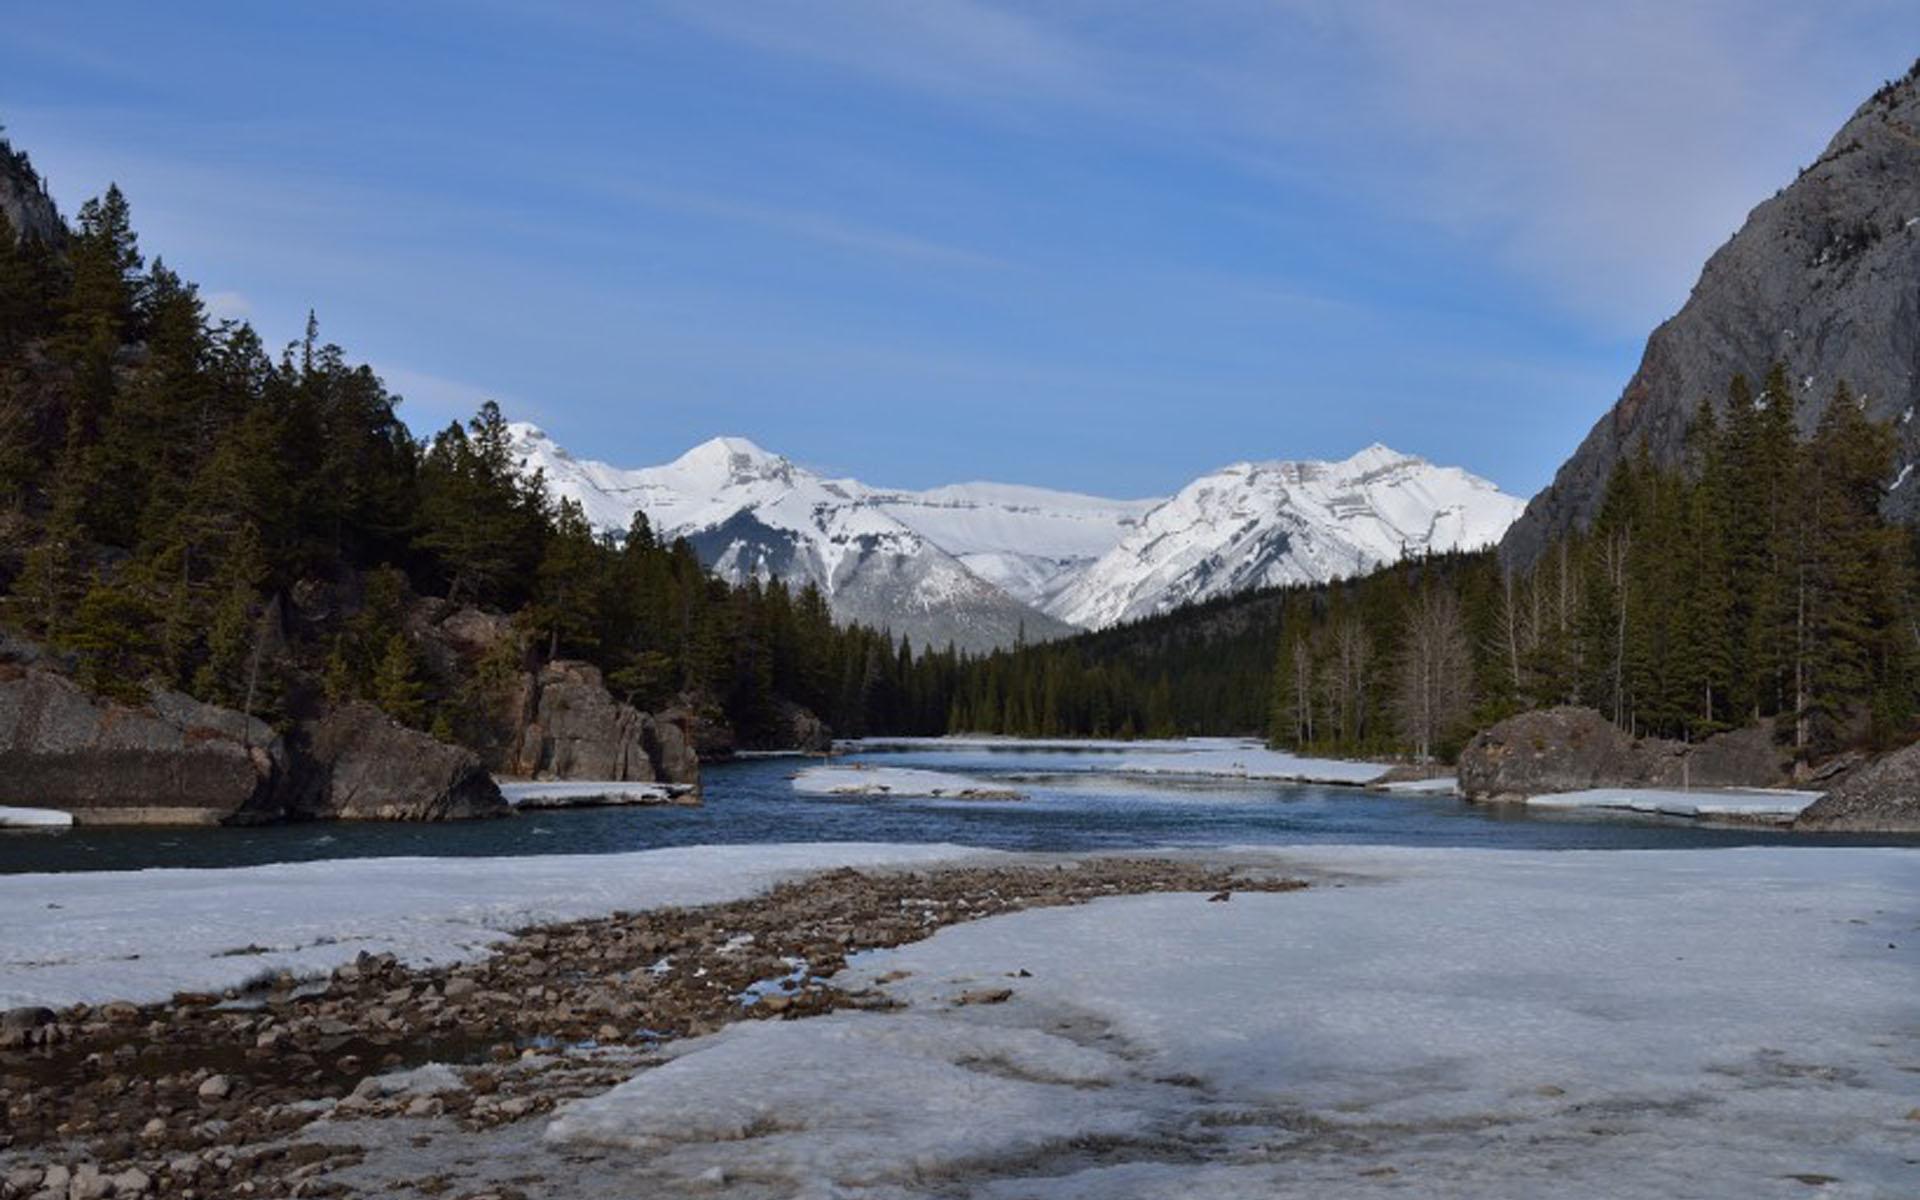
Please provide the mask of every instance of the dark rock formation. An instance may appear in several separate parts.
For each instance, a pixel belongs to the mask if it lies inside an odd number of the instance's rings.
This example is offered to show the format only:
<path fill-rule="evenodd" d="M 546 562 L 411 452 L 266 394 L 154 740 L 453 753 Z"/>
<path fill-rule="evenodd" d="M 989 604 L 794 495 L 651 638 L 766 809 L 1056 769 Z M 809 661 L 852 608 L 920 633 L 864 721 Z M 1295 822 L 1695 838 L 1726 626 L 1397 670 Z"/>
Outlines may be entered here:
<path fill-rule="evenodd" d="M 15 661 L 0 661 L 0 803 L 66 809 L 82 824 L 204 824 L 266 820 L 277 815 L 277 790 L 287 776 L 287 759 L 280 740 L 266 723 L 174 693 L 160 693 L 146 707 L 134 708 L 96 698 L 59 673 Z"/>
<path fill-rule="evenodd" d="M 557 660 L 544 666 L 533 680 L 530 711 L 507 767 L 512 774 L 533 778 L 652 782 L 658 777 L 647 744 L 654 739 L 651 717 L 617 701 L 608 692 L 598 669 L 581 661 Z"/>
<path fill-rule="evenodd" d="M 504 815 L 509 812 L 497 787 L 474 751 L 444 743 L 395 722 L 373 705 L 355 701 L 299 728 L 294 743 L 296 767 L 284 799 L 287 815 L 304 818 L 362 820 L 439 820 Z"/>
<path fill-rule="evenodd" d="M 4 139 L 0 139 L 0 213 L 4 213 L 18 238 L 39 240 L 54 247 L 65 241 L 65 228 L 54 203 L 25 154 L 15 150 Z"/>
<path fill-rule="evenodd" d="M 1739 232 L 1711 257 L 1685 306 L 1650 336 L 1639 368 L 1611 412 L 1604 416 L 1504 540 L 1503 551 L 1511 562 L 1531 563 L 1555 534 L 1588 523 L 1597 512 L 1613 465 L 1645 441 L 1656 463 L 1671 466 L 1682 461 L 1684 432 L 1702 396 L 1723 407 L 1732 375 L 1756 377 L 1775 359 L 1785 363 L 1798 391 L 1801 432 L 1810 431 L 1842 379 L 1863 399 L 1873 420 L 1897 422 L 1900 469 L 1920 459 L 1920 424 L 1900 420 L 1920 399 L 1920 76 L 1911 73 L 1863 104 L 1798 180 L 1754 209 Z M 1903 487 L 1889 494 L 1888 511 L 1902 520 L 1920 519 L 1920 487 Z"/>
<path fill-rule="evenodd" d="M 810 709 L 788 700 L 781 699 L 776 702 L 775 743 L 765 748 L 777 750 L 794 750 L 810 754 L 824 754 L 832 749 L 832 730 Z"/>
<path fill-rule="evenodd" d="M 1535 795 L 1603 787 L 1770 787 L 1785 783 L 1785 756 L 1775 747 L 1769 729 L 1755 728 L 1718 735 L 1696 745 L 1657 739 L 1633 739 L 1591 708 L 1560 707 L 1518 714 L 1475 736 L 1461 754 L 1458 767 L 1461 792 L 1469 799 L 1485 801 L 1516 800 Z"/>
<path fill-rule="evenodd" d="M 684 725 L 664 717 L 658 719 L 616 700 L 606 688 L 599 670 L 587 663 L 556 659 L 528 678 L 509 700 L 519 708 L 518 732 L 500 763 L 504 773 L 538 779 L 669 783 L 698 786 L 698 769 Z"/>
<path fill-rule="evenodd" d="M 1848 774 L 1835 788 L 1802 812 L 1793 825 L 1796 829 L 1824 831 L 1878 833 L 1920 833 L 1920 745 L 1912 745 L 1887 755 Z"/>

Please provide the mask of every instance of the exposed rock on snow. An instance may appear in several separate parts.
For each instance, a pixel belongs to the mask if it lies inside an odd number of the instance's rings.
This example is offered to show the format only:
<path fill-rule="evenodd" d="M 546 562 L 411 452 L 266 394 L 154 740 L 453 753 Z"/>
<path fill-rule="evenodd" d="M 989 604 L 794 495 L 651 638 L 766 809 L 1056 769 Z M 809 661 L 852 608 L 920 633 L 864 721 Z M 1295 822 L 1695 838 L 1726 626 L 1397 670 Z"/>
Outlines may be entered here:
<path fill-rule="evenodd" d="M 627 910 L 716 903 L 750 896 L 798 873 L 842 867 L 884 867 L 995 859 L 999 855 L 948 845 L 825 844 L 702 846 L 618 854 L 475 859 L 409 858 L 326 861 L 245 868 L 0 876 L 0 1007 L 164 1000 L 178 992 L 217 993 L 286 971 L 298 978 L 323 975 L 365 954 L 393 954 L 406 964 L 442 966 L 478 958 L 517 929 Z"/>
<path fill-rule="evenodd" d="M 1357 575 L 1410 554 L 1474 548 L 1497 543 L 1524 505 L 1489 482 L 1455 468 L 1443 468 L 1376 444 L 1343 461 L 1239 463 L 1198 479 L 1158 508 L 1060 594 L 1048 611 L 1080 626 L 1099 627 L 1165 612 L 1180 605 L 1265 586 L 1320 582 Z"/>
<path fill-rule="evenodd" d="M 1591 708 L 1560 707 L 1517 714 L 1476 735 L 1462 751 L 1458 765 L 1460 789 L 1470 800 L 1511 801 L 1548 793 L 1604 788 L 1772 788 L 1786 783 L 1785 760 L 1765 727 L 1735 731 L 1692 745 L 1660 739 L 1633 739 Z"/>
<path fill-rule="evenodd" d="M 815 766 L 799 772 L 792 781 L 795 792 L 811 795 L 967 799 L 1020 799 L 1023 795 L 1015 790 L 987 785 L 963 775 L 920 769 L 862 766 Z"/>

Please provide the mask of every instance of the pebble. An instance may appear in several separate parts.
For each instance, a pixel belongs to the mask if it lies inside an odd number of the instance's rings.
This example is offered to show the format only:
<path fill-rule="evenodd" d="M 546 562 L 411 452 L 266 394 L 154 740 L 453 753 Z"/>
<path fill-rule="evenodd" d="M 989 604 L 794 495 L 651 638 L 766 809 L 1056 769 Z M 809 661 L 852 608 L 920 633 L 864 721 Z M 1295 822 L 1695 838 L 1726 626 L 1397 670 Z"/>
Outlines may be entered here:
<path fill-rule="evenodd" d="M 216 1074 L 206 1079 L 197 1089 L 197 1094 L 202 1100 L 219 1101 L 226 1099 L 231 1094 L 232 1086 L 230 1079 L 225 1074 Z"/>

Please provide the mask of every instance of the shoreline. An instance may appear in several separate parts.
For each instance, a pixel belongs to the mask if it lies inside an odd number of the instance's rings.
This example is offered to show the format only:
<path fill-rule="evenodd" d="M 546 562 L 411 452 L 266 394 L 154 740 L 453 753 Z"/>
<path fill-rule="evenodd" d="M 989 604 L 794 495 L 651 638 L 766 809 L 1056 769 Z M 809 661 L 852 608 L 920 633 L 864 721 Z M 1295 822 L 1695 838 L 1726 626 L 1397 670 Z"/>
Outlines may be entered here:
<path fill-rule="evenodd" d="M 473 1132 L 548 1114 L 561 1102 L 614 1085 L 657 1059 L 664 1046 L 743 1020 L 791 1019 L 894 1004 L 870 988 L 844 990 L 833 983 L 851 956 L 918 941 L 949 925 L 1020 911 L 1151 892 L 1296 891 L 1308 885 L 1257 866 L 1210 865 L 1160 856 L 1088 857 L 1082 860 L 829 869 L 726 903 L 610 915 L 527 927 L 477 961 L 455 966 L 409 966 L 392 953 L 362 956 L 316 981 L 281 972 L 261 988 L 178 994 L 160 1004 L 109 1003 L 8 1010 L 0 1037 L 0 1103 L 9 1119 L 0 1145 L 0 1197 L 32 1197 L 53 1171 L 93 1163 L 104 1177 L 145 1177 L 149 1186 L 216 1197 L 254 1194 L 242 1185 L 307 1185 L 294 1195 L 320 1195 L 325 1174 L 360 1160 L 353 1147 L 301 1140 L 309 1126 L 336 1118 L 444 1117 Z"/>

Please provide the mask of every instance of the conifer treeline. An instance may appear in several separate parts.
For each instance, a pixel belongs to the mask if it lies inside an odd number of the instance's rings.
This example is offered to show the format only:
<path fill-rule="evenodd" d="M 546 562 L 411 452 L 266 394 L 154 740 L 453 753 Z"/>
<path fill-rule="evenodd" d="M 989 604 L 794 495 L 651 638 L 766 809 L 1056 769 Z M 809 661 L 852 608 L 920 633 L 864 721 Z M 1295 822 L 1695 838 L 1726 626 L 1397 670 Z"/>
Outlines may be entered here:
<path fill-rule="evenodd" d="M 276 358 L 246 323 L 210 320 L 192 284 L 141 254 L 124 196 L 115 188 L 84 206 L 63 248 L 18 238 L 0 217 L 0 620 L 71 653 L 90 687 L 136 702 L 155 684 L 279 719 L 320 698 L 369 698 L 401 720 L 457 738 L 488 704 L 487 688 L 524 664 L 519 645 L 469 678 L 435 675 L 404 627 L 413 595 L 439 595 L 511 614 L 537 654 L 582 657 L 601 665 L 615 691 L 648 708 L 688 691 L 717 704 L 748 739 L 770 731 L 782 698 L 809 706 L 840 728 L 937 731 L 945 715 L 920 692 L 952 671 L 951 655 L 917 663 L 880 631 L 835 627 L 817 590 L 792 593 L 779 583 L 731 587 L 708 576 L 684 542 L 661 544 L 640 518 L 625 539 L 595 537 L 578 505 L 548 501 L 542 481 L 519 470 L 496 406 L 418 443 L 395 413 L 396 400 L 371 371 L 320 340 L 315 327 Z"/>
<path fill-rule="evenodd" d="M 1911 533 L 1880 518 L 1894 442 L 1841 387 L 1807 440 L 1796 440 L 1795 393 L 1777 366 L 1757 398 L 1736 379 L 1723 407 L 1700 404 L 1683 470 L 1659 470 L 1642 455 L 1620 465 L 1593 528 L 1555 542 L 1529 571 L 1508 572 L 1490 551 L 1406 562 L 1357 580 L 1228 598 L 1114 629 L 978 657 L 915 650 L 877 630 L 836 627 L 818 591 L 712 579 L 683 541 L 663 545 L 640 516 L 623 538 L 597 536 L 576 504 L 549 502 L 542 480 L 518 469 L 497 407 L 416 442 L 378 377 L 309 330 L 276 358 L 245 323 L 209 320 L 193 286 L 139 252 L 124 196 L 109 188 L 57 250 L 0 228 L 0 619 L 72 652 L 91 686 L 135 700 L 156 683 L 276 718 L 318 698 L 369 698 L 411 724 L 460 738 L 523 653 L 458 679 L 429 672 L 405 624 L 416 593 L 511 613 L 536 655 L 582 657 L 602 667 L 616 692 L 647 708 L 689 691 L 716 704 L 747 739 L 772 734 L 783 699 L 811 707 L 843 734 L 985 731 L 1046 737 L 1266 732 L 1276 744 L 1323 753 L 1450 754 L 1473 729 L 1528 706 L 1589 703 L 1631 732 L 1691 738 L 1769 717 L 1803 756 L 1911 736 L 1919 639 Z"/>
<path fill-rule="evenodd" d="M 1315 753 L 1449 755 L 1475 730 L 1522 709 L 1566 703 L 1594 706 L 1629 733 L 1693 740 L 1768 719 L 1800 758 L 1817 759 L 1845 746 L 1891 744 L 1913 737 L 1920 630 L 1912 530 L 1884 521 L 1879 506 L 1892 480 L 1894 440 L 1840 384 L 1808 438 L 1797 438 L 1797 399 L 1783 368 L 1772 367 L 1757 398 L 1744 379 L 1733 379 L 1723 407 L 1700 402 L 1682 468 L 1658 469 L 1642 451 L 1617 467 L 1593 527 L 1556 540 L 1529 570 L 1507 570 L 1492 552 L 1442 556 L 1386 568 L 1357 580 L 1243 596 L 1051 645 L 1025 648 L 963 665 L 950 728 L 1049 735 L 1266 733 L 1276 745 Z"/>

